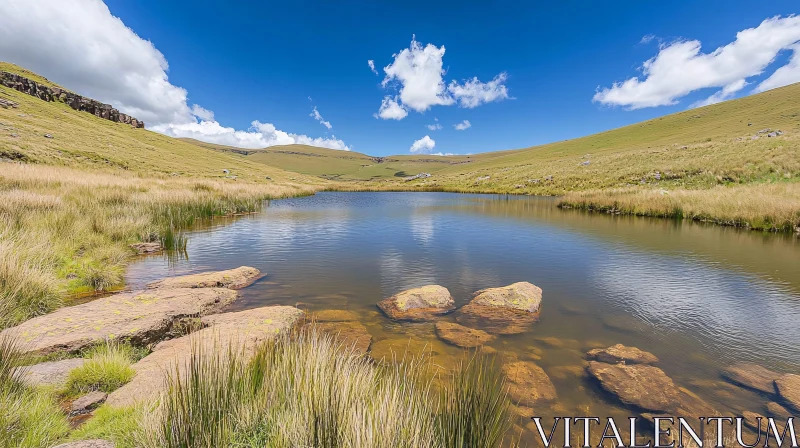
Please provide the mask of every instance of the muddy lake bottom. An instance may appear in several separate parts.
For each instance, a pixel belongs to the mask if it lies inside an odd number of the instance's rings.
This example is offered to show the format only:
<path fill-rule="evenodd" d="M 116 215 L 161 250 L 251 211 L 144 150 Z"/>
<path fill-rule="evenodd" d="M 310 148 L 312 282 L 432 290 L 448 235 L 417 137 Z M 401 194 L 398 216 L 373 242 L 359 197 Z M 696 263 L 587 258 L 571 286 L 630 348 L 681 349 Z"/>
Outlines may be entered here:
<path fill-rule="evenodd" d="M 723 368 L 748 361 L 778 372 L 800 373 L 800 243 L 795 235 L 766 234 L 689 222 L 614 216 L 558 209 L 551 198 L 435 193 L 324 193 L 305 198 L 271 201 L 262 214 L 220 219 L 188 233 L 188 247 L 184 256 L 145 256 L 130 267 L 126 281 L 131 289 L 167 276 L 248 265 L 267 273 L 266 277 L 242 291 L 232 311 L 268 305 L 299 305 L 313 311 L 340 309 L 356 312 L 378 346 L 408 347 L 411 352 L 429 349 L 436 363 L 449 368 L 463 358 L 464 350 L 437 339 L 433 323 L 397 323 L 380 314 L 375 303 L 402 290 L 435 283 L 449 289 L 459 308 L 478 290 L 527 280 L 543 289 L 541 318 L 527 333 L 500 336 L 490 344 L 507 359 L 532 360 L 550 376 L 559 397 L 555 405 L 535 411 L 540 416 L 610 416 L 620 420 L 639 414 L 605 392 L 585 372 L 585 351 L 620 343 L 651 352 L 659 358 L 657 365 L 681 387 L 695 393 L 723 415 L 741 415 L 743 410 L 766 414 L 765 404 L 772 399 L 726 382 L 719 374 Z"/>

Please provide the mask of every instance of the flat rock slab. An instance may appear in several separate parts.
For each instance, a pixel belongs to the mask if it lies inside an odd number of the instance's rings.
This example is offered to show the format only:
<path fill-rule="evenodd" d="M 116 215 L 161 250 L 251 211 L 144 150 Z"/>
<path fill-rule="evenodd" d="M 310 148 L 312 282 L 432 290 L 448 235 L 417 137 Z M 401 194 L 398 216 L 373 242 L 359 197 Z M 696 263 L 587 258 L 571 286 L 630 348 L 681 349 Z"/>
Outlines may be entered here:
<path fill-rule="evenodd" d="M 781 374 L 752 363 L 744 363 L 729 367 L 722 371 L 722 377 L 735 384 L 769 394 L 775 394 L 775 389 L 774 382 Z"/>
<path fill-rule="evenodd" d="M 456 319 L 459 323 L 472 327 L 482 328 L 490 333 L 499 334 L 515 334 L 524 332 L 529 330 L 531 325 L 538 320 L 542 299 L 542 290 L 533 284 L 526 282 L 519 282 L 504 287 L 484 289 L 476 292 L 473 299 L 458 312 Z"/>
<path fill-rule="evenodd" d="M 360 316 L 356 313 L 352 311 L 346 310 L 323 310 L 312 314 L 312 319 L 318 322 L 332 322 L 355 321 L 359 320 Z"/>
<path fill-rule="evenodd" d="M 538 313 L 542 302 L 542 290 L 538 287 L 528 282 L 518 282 L 507 286 L 495 288 L 489 288 L 478 291 L 470 303 L 476 305 L 481 305 L 514 309 L 531 313 Z"/>
<path fill-rule="evenodd" d="M 243 311 L 207 316 L 201 321 L 209 327 L 187 336 L 162 342 L 155 347 L 154 351 L 133 366 L 136 374 L 133 380 L 110 394 L 106 402 L 110 406 L 120 407 L 133 405 L 137 402 L 156 399 L 167 387 L 168 374 L 174 374 L 177 365 L 183 370 L 194 353 L 216 353 L 227 351 L 229 347 L 240 350 L 246 355 L 250 353 L 262 342 L 289 330 L 300 320 L 304 313 L 297 308 L 286 306 L 270 306 Z"/>
<path fill-rule="evenodd" d="M 392 296 L 378 303 L 377 307 L 391 319 L 401 321 L 422 321 L 431 320 L 454 309 L 454 300 L 447 288 L 437 285 L 428 285 L 423 287 L 406 290 Z"/>
<path fill-rule="evenodd" d="M 108 394 L 100 391 L 95 391 L 81 397 L 73 401 L 70 406 L 70 415 L 79 415 L 87 413 L 99 406 L 108 398 Z"/>
<path fill-rule="evenodd" d="M 800 375 L 792 374 L 785 374 L 774 381 L 778 394 L 783 401 L 796 411 L 800 412 Z"/>
<path fill-rule="evenodd" d="M 109 339 L 119 338 L 129 340 L 138 345 L 144 345 L 161 340 L 178 320 L 193 317 L 197 317 L 217 311 L 237 298 L 237 292 L 222 288 L 202 289 L 160 289 L 117 294 L 80 305 L 58 309 L 52 313 L 31 319 L 18 326 L 2 331 L 0 337 L 11 337 L 19 340 L 24 351 L 45 354 L 60 351 L 75 352 Z"/>
<path fill-rule="evenodd" d="M 240 289 L 248 286 L 263 276 L 259 270 L 252 267 L 243 266 L 238 268 L 229 270 L 200 273 L 168 278 L 150 283 L 146 286 L 151 289 L 160 288 L 217 288 Z"/>
<path fill-rule="evenodd" d="M 163 249 L 161 243 L 155 242 L 144 242 L 140 243 L 131 244 L 130 247 L 137 251 L 138 254 L 149 254 L 161 252 Z"/>
<path fill-rule="evenodd" d="M 660 369 L 656 367 L 645 365 L 608 364 L 590 360 L 587 371 L 600 382 L 601 386 L 607 391 L 618 397 L 625 404 L 651 411 L 663 411 L 667 412 L 678 408 L 681 403 L 680 392 L 672 380 Z"/>
<path fill-rule="evenodd" d="M 115 448 L 115 444 L 109 441 L 97 439 L 89 440 L 67 443 L 58 445 L 52 448 Z"/>
<path fill-rule="evenodd" d="M 459 347 L 470 348 L 484 345 L 496 339 L 496 336 L 490 334 L 484 331 L 470 328 L 455 323 L 445 322 L 437 322 L 435 326 L 436 333 L 438 337 L 446 342 Z"/>
<path fill-rule="evenodd" d="M 507 389 L 510 397 L 514 403 L 520 406 L 533 407 L 539 404 L 554 401 L 557 397 L 556 390 L 547 374 L 537 365 L 531 362 L 523 361 L 518 361 L 505 364 L 502 367 L 502 371 L 506 378 L 507 382 Z"/>
<path fill-rule="evenodd" d="M 652 365 L 659 361 L 657 357 L 651 353 L 639 349 L 635 347 L 630 347 L 619 344 L 603 349 L 594 349 L 587 352 L 587 357 L 596 361 L 613 364 L 624 362 L 626 364 L 645 364 Z"/>
<path fill-rule="evenodd" d="M 18 369 L 20 379 L 26 384 L 32 386 L 52 386 L 61 387 L 65 386 L 70 372 L 75 369 L 82 366 L 86 360 L 81 358 L 74 358 L 42 363 L 35 365 L 22 367 Z"/>
<path fill-rule="evenodd" d="M 791 412 L 783 406 L 775 402 L 770 402 L 766 404 L 767 416 L 783 420 L 786 420 L 787 418 L 792 416 L 792 412 Z"/>
<path fill-rule="evenodd" d="M 339 321 L 335 322 L 320 322 L 315 324 L 317 329 L 322 332 L 330 335 L 339 343 L 348 349 L 352 348 L 355 352 L 363 355 L 367 353 L 372 342 L 372 337 L 365 326 L 356 321 Z"/>

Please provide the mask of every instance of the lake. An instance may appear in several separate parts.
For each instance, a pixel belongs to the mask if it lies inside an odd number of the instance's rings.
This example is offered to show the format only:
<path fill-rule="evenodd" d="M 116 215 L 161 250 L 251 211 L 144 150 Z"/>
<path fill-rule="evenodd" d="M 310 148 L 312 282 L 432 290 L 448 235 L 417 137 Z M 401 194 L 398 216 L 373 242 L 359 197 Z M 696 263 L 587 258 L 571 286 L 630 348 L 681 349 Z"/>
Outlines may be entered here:
<path fill-rule="evenodd" d="M 746 410 L 763 413 L 767 398 L 722 381 L 720 369 L 741 362 L 752 362 L 780 372 L 800 372 L 800 244 L 796 236 L 757 233 L 699 223 L 598 214 L 558 209 L 553 198 L 439 193 L 321 193 L 311 197 L 272 201 L 261 214 L 219 219 L 190 233 L 186 257 L 147 256 L 130 266 L 127 281 L 131 289 L 166 276 L 249 265 L 268 273 L 265 278 L 243 290 L 234 310 L 273 304 L 305 306 L 311 310 L 345 309 L 357 312 L 373 337 L 373 345 L 387 339 L 423 339 L 442 364 L 450 363 L 464 352 L 437 339 L 431 323 L 395 323 L 378 313 L 375 303 L 402 290 L 434 283 L 448 288 L 460 307 L 478 290 L 527 280 L 543 289 L 542 316 L 529 333 L 499 337 L 491 346 L 520 359 L 533 352 L 556 386 L 560 406 L 552 411 L 581 415 L 626 416 L 631 412 L 582 374 L 587 349 L 621 343 L 649 351 L 660 358 L 658 365 L 680 386 L 694 392 L 726 416 Z"/>

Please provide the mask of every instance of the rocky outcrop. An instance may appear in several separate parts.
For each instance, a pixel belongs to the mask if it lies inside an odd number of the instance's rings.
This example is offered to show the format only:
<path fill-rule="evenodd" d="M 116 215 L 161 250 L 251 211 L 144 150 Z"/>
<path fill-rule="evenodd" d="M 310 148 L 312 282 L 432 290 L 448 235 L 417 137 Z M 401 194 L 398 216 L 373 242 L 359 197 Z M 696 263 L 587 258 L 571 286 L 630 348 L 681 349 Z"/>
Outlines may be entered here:
<path fill-rule="evenodd" d="M 30 386 L 54 386 L 60 388 L 66 385 L 70 371 L 82 366 L 86 359 L 76 358 L 74 359 L 66 359 L 58 361 L 46 362 L 30 366 L 20 367 L 16 373 L 22 382 Z"/>
<path fill-rule="evenodd" d="M 726 379 L 735 384 L 769 394 L 775 394 L 774 380 L 781 375 L 758 365 L 749 363 L 743 363 L 726 368 L 722 372 L 722 376 Z"/>
<path fill-rule="evenodd" d="M 201 322 L 208 327 L 189 335 L 163 342 L 157 345 L 152 353 L 132 366 L 136 372 L 133 380 L 110 394 L 106 402 L 109 406 L 122 407 L 154 399 L 167 388 L 168 376 L 174 374 L 177 366 L 182 372 L 194 353 L 207 354 L 226 353 L 229 348 L 246 356 L 250 356 L 259 343 L 288 331 L 296 324 L 303 315 L 301 310 L 288 306 L 270 306 L 243 311 L 220 314 L 203 317 Z"/>
<path fill-rule="evenodd" d="M 493 341 L 497 337 L 484 331 L 470 328 L 455 323 L 445 322 L 437 322 L 435 326 L 436 333 L 439 338 L 451 344 L 459 347 L 468 348 L 477 347 Z"/>
<path fill-rule="evenodd" d="M 196 289 L 180 288 L 176 289 L 159 289 L 117 294 L 80 305 L 58 309 L 52 313 L 31 319 L 18 326 L 2 331 L 0 337 L 16 338 L 21 344 L 24 351 L 45 354 L 61 351 L 75 352 L 109 339 L 129 340 L 139 346 L 163 340 L 176 324 L 184 320 L 214 313 L 237 298 L 237 292 L 224 288 L 214 288 Z"/>
<path fill-rule="evenodd" d="M 174 288 L 217 288 L 240 289 L 250 285 L 263 276 L 257 268 L 243 266 L 238 268 L 224 271 L 213 271 L 168 278 L 147 284 L 147 289 Z"/>
<path fill-rule="evenodd" d="M 430 320 L 438 316 L 449 312 L 454 309 L 454 300 L 447 288 L 437 285 L 427 285 L 422 287 L 410 289 L 399 293 L 378 303 L 377 307 L 391 319 L 401 321 L 421 321 Z"/>
<path fill-rule="evenodd" d="M 603 349 L 594 349 L 587 352 L 587 358 L 606 363 L 615 364 L 619 363 L 632 364 L 654 364 L 658 362 L 658 358 L 651 353 L 639 349 L 635 347 L 628 347 L 621 344 L 619 344 Z"/>
<path fill-rule="evenodd" d="M 476 292 L 474 298 L 458 312 L 456 319 L 460 323 L 473 327 L 485 328 L 489 333 L 502 334 L 512 334 L 521 333 L 529 330 L 532 323 L 538 320 L 542 297 L 542 290 L 533 284 L 526 282 L 519 282 L 505 287 L 493 288 L 486 289 Z"/>
<path fill-rule="evenodd" d="M 505 376 L 508 393 L 513 402 L 521 406 L 533 407 L 539 404 L 552 401 L 557 398 L 556 391 L 550 379 L 543 369 L 531 362 L 523 361 L 518 361 L 505 364 L 502 367 L 502 371 Z"/>
<path fill-rule="evenodd" d="M 57 87 L 45 86 L 23 76 L 0 70 L 0 85 L 13 89 L 49 102 L 63 102 L 75 110 L 87 112 L 107 120 L 128 124 L 136 128 L 144 128 L 145 123 L 131 116 L 121 113 L 110 105 L 79 95 Z"/>
<path fill-rule="evenodd" d="M 667 412 L 678 408 L 681 403 L 680 392 L 672 380 L 660 368 L 641 364 L 636 365 L 614 364 L 608 364 L 590 360 L 587 370 L 593 377 L 597 379 L 605 390 L 615 395 L 625 404 L 650 411 L 663 411 Z"/>
<path fill-rule="evenodd" d="M 796 411 L 800 412 L 800 375 L 792 374 L 785 374 L 774 381 L 775 387 L 777 390 L 778 394 L 783 401 Z"/>

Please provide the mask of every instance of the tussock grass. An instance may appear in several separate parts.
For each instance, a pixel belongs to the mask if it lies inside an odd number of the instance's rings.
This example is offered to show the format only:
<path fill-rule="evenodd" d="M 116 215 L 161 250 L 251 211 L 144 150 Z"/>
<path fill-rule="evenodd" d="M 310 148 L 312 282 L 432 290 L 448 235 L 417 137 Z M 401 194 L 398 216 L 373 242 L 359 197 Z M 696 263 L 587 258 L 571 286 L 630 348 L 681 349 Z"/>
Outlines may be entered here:
<path fill-rule="evenodd" d="M 135 350 L 125 344 L 110 341 L 92 349 L 89 354 L 89 358 L 82 366 L 70 371 L 66 387 L 68 394 L 76 395 L 96 391 L 111 392 L 132 380 L 135 374 L 132 364 L 136 356 Z"/>
<path fill-rule="evenodd" d="M 148 409 L 142 406 L 119 408 L 103 405 L 93 412 L 93 417 L 70 433 L 69 440 L 75 441 L 97 439 L 113 441 L 116 448 L 140 448 L 138 440 L 141 436 L 143 418 Z"/>

